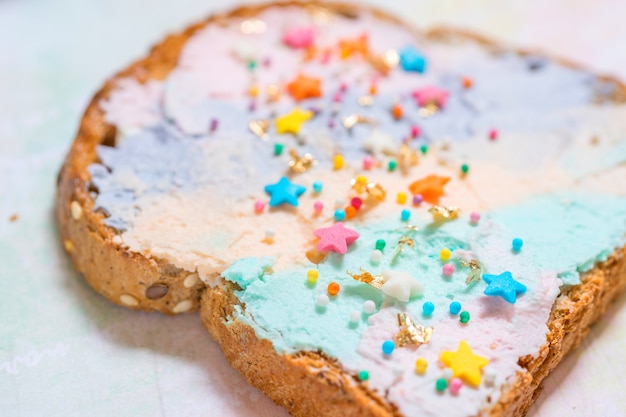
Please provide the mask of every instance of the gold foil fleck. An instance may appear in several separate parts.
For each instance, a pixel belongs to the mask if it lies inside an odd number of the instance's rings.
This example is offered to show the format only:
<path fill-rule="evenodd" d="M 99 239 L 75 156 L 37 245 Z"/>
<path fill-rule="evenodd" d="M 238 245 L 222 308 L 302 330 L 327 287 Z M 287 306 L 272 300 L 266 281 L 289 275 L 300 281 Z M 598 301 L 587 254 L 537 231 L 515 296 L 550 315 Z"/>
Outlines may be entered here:
<path fill-rule="evenodd" d="M 444 221 L 452 220 L 457 218 L 459 213 L 460 209 L 456 207 L 447 207 L 437 205 L 430 207 L 429 211 L 433 216 L 433 220 L 437 222 Z"/>
<path fill-rule="evenodd" d="M 370 117 L 362 115 L 357 114 L 353 114 L 343 118 L 342 121 L 343 126 L 347 129 L 351 129 L 357 124 L 369 124 L 376 125 L 378 122 L 374 119 Z"/>
<path fill-rule="evenodd" d="M 394 341 L 398 347 L 414 346 L 417 347 L 429 342 L 434 329 L 433 327 L 425 327 L 425 326 L 413 323 L 410 317 L 405 313 L 397 313 L 398 325 L 400 328 L 399 332 L 394 337 Z"/>
<path fill-rule="evenodd" d="M 360 268 L 360 274 L 356 274 L 346 271 L 346 273 L 356 280 L 370 285 L 375 288 L 380 289 L 384 283 L 382 275 L 372 275 L 370 272 L 366 271 L 362 268 Z"/>
<path fill-rule="evenodd" d="M 468 285 L 472 283 L 480 281 L 481 279 L 482 268 L 480 264 L 477 259 L 472 259 L 468 262 L 461 260 L 462 265 L 470 268 L 470 271 L 465 281 Z"/>
<path fill-rule="evenodd" d="M 267 132 L 269 128 L 269 121 L 265 119 L 260 119 L 256 120 L 250 120 L 248 126 L 250 130 L 256 135 L 263 140 L 268 140 L 268 136 Z"/>
<path fill-rule="evenodd" d="M 369 95 L 364 95 L 358 98 L 358 104 L 365 107 L 370 106 L 373 104 L 374 100 L 373 96 Z"/>
<path fill-rule="evenodd" d="M 402 143 L 399 153 L 398 158 L 398 163 L 402 171 L 407 171 L 411 167 L 417 165 L 418 161 L 417 150 L 410 148 L 408 144 Z"/>
<path fill-rule="evenodd" d="M 409 236 L 405 235 L 400 238 L 398 242 L 398 245 L 395 250 L 391 258 L 390 263 L 394 263 L 398 255 L 403 251 L 406 246 L 413 248 L 415 247 L 415 243 L 414 239 L 410 238 Z"/>
<path fill-rule="evenodd" d="M 280 90 L 279 86 L 274 84 L 269 84 L 266 89 L 267 97 L 267 101 L 271 103 L 271 102 L 275 102 L 279 100 L 280 98 Z"/>
<path fill-rule="evenodd" d="M 288 164 L 291 171 L 297 173 L 302 173 L 306 171 L 312 167 L 316 163 L 315 159 L 311 153 L 307 153 L 302 156 L 299 155 L 294 149 L 290 149 L 289 152 L 291 158 Z"/>
<path fill-rule="evenodd" d="M 367 184 L 366 189 L 368 196 L 375 200 L 379 201 L 379 202 L 384 200 L 386 196 L 386 191 L 379 183 L 371 182 Z"/>
<path fill-rule="evenodd" d="M 439 111 L 439 106 L 438 106 L 433 102 L 431 102 L 423 106 L 418 110 L 418 114 L 420 117 L 427 118 L 433 115 Z"/>

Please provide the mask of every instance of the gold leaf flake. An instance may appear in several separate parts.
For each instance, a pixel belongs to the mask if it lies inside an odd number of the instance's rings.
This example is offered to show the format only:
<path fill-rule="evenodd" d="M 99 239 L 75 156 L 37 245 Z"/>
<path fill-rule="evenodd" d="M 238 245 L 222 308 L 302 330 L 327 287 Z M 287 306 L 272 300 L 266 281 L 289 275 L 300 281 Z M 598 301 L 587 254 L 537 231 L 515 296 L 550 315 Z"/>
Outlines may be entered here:
<path fill-rule="evenodd" d="M 460 209 L 456 207 L 446 207 L 437 205 L 433 205 L 429 210 L 429 211 L 433 216 L 434 221 L 438 222 L 452 220 L 457 218 L 459 213 Z"/>
<path fill-rule="evenodd" d="M 347 129 L 351 129 L 357 124 L 370 124 L 375 125 L 379 123 L 376 120 L 370 117 L 358 114 L 353 114 L 343 118 L 342 121 L 343 126 Z"/>
<path fill-rule="evenodd" d="M 372 275 L 370 272 L 366 271 L 362 268 L 360 268 L 360 274 L 356 274 L 346 271 L 346 273 L 356 280 L 370 285 L 375 288 L 380 289 L 384 283 L 382 275 Z"/>
<path fill-rule="evenodd" d="M 398 313 L 397 317 L 398 321 L 398 325 L 400 328 L 399 332 L 394 337 L 394 341 L 398 347 L 413 346 L 419 347 L 423 344 L 428 343 L 435 328 L 429 326 L 429 327 L 413 323 L 410 317 L 405 313 Z"/>
<path fill-rule="evenodd" d="M 289 152 L 291 158 L 289 162 L 289 167 L 292 172 L 298 173 L 302 173 L 306 171 L 312 167 L 316 163 L 315 159 L 311 153 L 307 153 L 302 156 L 299 155 L 294 149 L 290 149 Z"/>
<path fill-rule="evenodd" d="M 480 281 L 481 279 L 482 268 L 480 264 L 477 259 L 472 259 L 468 262 L 461 260 L 462 265 L 470 268 L 470 271 L 465 281 L 468 285 L 472 283 Z"/>
<path fill-rule="evenodd" d="M 269 120 L 263 119 L 256 120 L 250 120 L 248 126 L 250 130 L 256 135 L 263 140 L 268 140 L 268 136 L 267 132 L 269 128 Z"/>

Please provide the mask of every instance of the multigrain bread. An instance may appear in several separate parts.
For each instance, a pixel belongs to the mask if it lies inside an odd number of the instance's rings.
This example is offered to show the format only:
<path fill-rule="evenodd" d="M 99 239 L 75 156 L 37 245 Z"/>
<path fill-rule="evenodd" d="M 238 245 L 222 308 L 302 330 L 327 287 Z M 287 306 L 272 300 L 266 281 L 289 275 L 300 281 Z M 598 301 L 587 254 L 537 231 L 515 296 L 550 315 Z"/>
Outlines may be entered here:
<path fill-rule="evenodd" d="M 262 188 L 260 192 L 252 185 L 267 180 L 263 177 L 267 172 L 245 171 L 241 175 L 246 180 L 233 183 L 244 188 L 243 195 L 214 198 L 216 188 L 233 186 L 232 180 L 220 186 L 193 170 L 186 180 L 197 181 L 211 192 L 194 195 L 192 200 L 184 200 L 191 206 L 192 218 L 198 207 L 203 207 L 215 213 L 216 220 L 202 219 L 209 224 L 204 231 L 219 234 L 222 229 L 242 229 L 242 234 L 225 243 L 217 242 L 224 247 L 213 247 L 214 253 L 200 246 L 200 254 L 187 258 L 155 243 L 170 238 L 181 243 L 180 236 L 175 233 L 193 233 L 193 229 L 203 227 L 190 221 L 191 225 L 163 222 L 170 217 L 159 218 L 160 232 L 156 234 L 140 225 L 141 217 L 150 210 L 152 204 L 166 209 L 167 213 L 177 216 L 172 207 L 180 210 L 179 206 L 158 206 L 159 203 L 137 204 L 142 213 L 115 213 L 122 205 L 107 206 L 106 202 L 98 202 L 97 197 L 110 196 L 125 188 L 119 188 L 120 181 L 128 181 L 127 175 L 116 179 L 118 189 L 105 181 L 128 166 L 113 166 L 112 162 L 120 154 L 110 153 L 107 149 L 97 148 L 100 143 L 109 148 L 121 148 L 122 143 L 132 143 L 138 132 L 153 127 L 153 107 L 145 112 L 154 97 L 163 97 L 160 110 L 169 125 L 154 134 L 157 139 L 149 144 L 167 143 L 169 135 L 183 140 L 191 136 L 201 142 L 214 135 L 218 141 L 228 116 L 209 105 L 202 109 L 209 114 L 224 116 L 217 120 L 222 126 L 213 126 L 215 118 L 191 117 L 191 106 L 171 91 L 179 88 L 188 95 L 197 86 L 211 91 L 211 83 L 224 83 L 229 80 L 206 77 L 206 79 L 189 78 L 189 73 L 172 75 L 177 66 L 196 66 L 210 72 L 201 57 L 193 61 L 196 46 L 216 36 L 209 28 L 240 28 L 254 35 L 256 32 L 272 32 L 283 9 L 298 16 L 281 26 L 279 32 L 303 26 L 300 15 L 303 10 L 322 21 L 342 20 L 358 22 L 360 19 L 369 19 L 367 22 L 391 22 L 399 31 L 410 33 L 427 52 L 433 44 L 432 63 L 437 68 L 437 58 L 446 58 L 447 48 L 479 50 L 497 62 L 498 59 L 516 59 L 528 65 L 529 72 L 552 65 L 569 77 L 569 67 L 576 78 L 581 74 L 591 93 L 584 100 L 604 103 L 606 114 L 585 114 L 589 122 L 579 127 L 585 135 L 589 134 L 589 127 L 619 118 L 620 105 L 624 101 L 624 86 L 612 79 L 588 75 L 574 66 L 525 52 L 511 52 L 475 35 L 452 30 L 435 30 L 425 35 L 409 32 L 399 21 L 383 13 L 341 4 L 287 3 L 280 5 L 245 7 L 224 15 L 214 17 L 185 31 L 183 34 L 171 36 L 153 50 L 148 57 L 136 63 L 115 77 L 96 96 L 85 113 L 78 135 L 59 178 L 57 210 L 65 246 L 78 269 L 85 274 L 88 282 L 111 301 L 138 309 L 161 311 L 170 315 L 197 309 L 200 304 L 204 323 L 221 346 L 227 358 L 251 382 L 295 415 L 413 415 L 414 408 L 409 408 L 391 390 L 399 381 L 424 381 L 435 376 L 446 376 L 446 384 L 459 376 L 447 377 L 443 365 L 431 359 L 424 376 L 406 367 L 388 367 L 401 353 L 411 350 L 413 361 L 430 348 L 431 343 L 420 346 L 401 346 L 396 339 L 396 353 L 363 352 L 364 347 L 359 347 L 359 355 L 366 356 L 365 363 L 382 364 L 396 380 L 388 383 L 386 389 L 382 371 L 371 371 L 366 379 L 361 372 L 366 370 L 342 363 L 342 359 L 325 351 L 323 343 L 317 348 L 314 341 L 299 339 L 296 344 L 284 347 L 285 331 L 301 332 L 306 325 L 299 327 L 280 321 L 256 323 L 268 310 L 261 297 L 257 306 L 243 302 L 246 292 L 271 281 L 275 272 L 277 277 L 286 274 L 299 288 L 293 292 L 296 307 L 304 309 L 312 304 L 314 308 L 306 312 L 313 317 L 341 321 L 350 327 L 346 334 L 369 324 L 373 329 L 382 323 L 370 320 L 368 313 L 354 321 L 346 316 L 329 318 L 326 310 L 338 305 L 345 297 L 358 298 L 359 302 L 375 300 L 375 309 L 381 311 L 407 312 L 413 320 L 425 323 L 441 313 L 442 302 L 429 296 L 429 283 L 422 282 L 426 279 L 450 280 L 433 274 L 433 265 L 438 265 L 438 248 L 447 245 L 455 252 L 449 263 L 458 269 L 452 273 L 452 280 L 463 281 L 473 252 L 481 252 L 471 245 L 480 245 L 481 240 L 464 241 L 456 231 L 447 231 L 448 226 L 463 222 L 468 225 L 468 212 L 477 208 L 488 215 L 503 204 L 492 204 L 508 188 L 530 183 L 530 191 L 521 191 L 522 197 L 507 204 L 519 204 L 533 195 L 560 191 L 560 183 L 575 191 L 595 190 L 607 193 L 608 183 L 624 174 L 618 166 L 591 166 L 576 158 L 578 155 L 575 151 L 566 162 L 592 174 L 564 182 L 562 171 L 554 173 L 544 166 L 538 168 L 544 174 L 549 171 L 558 186 L 551 188 L 535 178 L 506 182 L 498 178 L 502 171 L 481 171 L 481 164 L 489 165 L 480 154 L 503 157 L 484 146 L 512 147 L 511 154 L 519 152 L 519 158 L 533 154 L 514 144 L 531 136 L 520 137 L 515 128 L 505 124 L 506 119 L 494 119 L 503 123 L 487 132 L 486 125 L 478 123 L 465 135 L 476 141 L 476 136 L 484 135 L 484 143 L 468 149 L 463 143 L 452 142 L 455 138 L 440 137 L 442 132 L 438 126 L 432 125 L 438 116 L 455 110 L 444 103 L 427 103 L 417 107 L 427 113 L 417 115 L 417 110 L 412 110 L 401 96 L 388 101 L 382 72 L 395 70 L 394 55 L 374 55 L 386 50 L 371 51 L 361 48 L 369 41 L 376 45 L 376 25 L 368 36 L 350 38 L 344 48 L 357 56 L 349 58 L 350 65 L 361 60 L 378 72 L 382 80 L 378 82 L 348 77 L 336 80 L 338 99 L 333 98 L 329 102 L 316 101 L 296 101 L 304 108 L 308 102 L 315 108 L 308 117 L 337 113 L 345 118 L 336 117 L 339 128 L 362 140 L 373 157 L 373 167 L 365 168 L 346 150 L 344 158 L 341 147 L 329 145 L 328 138 L 316 132 L 296 132 L 292 141 L 257 122 L 274 122 L 276 117 L 295 106 L 290 97 L 295 95 L 288 86 L 277 101 L 279 104 L 260 115 L 267 103 L 257 98 L 265 80 L 241 86 L 234 101 L 251 100 L 243 114 L 241 108 L 234 108 L 241 130 L 252 129 L 253 133 L 248 133 L 259 145 L 251 153 L 266 152 L 264 158 L 274 159 L 268 167 L 276 181 L 280 175 L 287 172 L 293 183 L 304 183 L 313 189 L 313 180 L 323 177 L 324 190 L 301 195 L 302 208 L 284 208 L 284 203 L 266 211 Z M 529 294 L 517 294 L 523 304 L 534 292 L 547 292 L 554 295 L 543 306 L 545 329 L 537 327 L 538 336 L 543 340 L 511 363 L 519 365 L 519 369 L 507 375 L 497 375 L 496 383 L 489 389 L 497 394 L 486 395 L 479 405 L 465 415 L 523 415 L 540 390 L 538 385 L 567 352 L 577 345 L 589 328 L 626 284 L 624 249 L 618 249 L 605 261 L 598 263 L 592 270 L 593 260 L 605 258 L 623 239 L 623 230 L 606 231 L 602 249 L 592 248 L 576 265 L 550 272 L 556 275 L 546 278 L 552 286 L 549 290 L 543 287 L 533 288 L 528 281 Z M 362 227 L 387 221 L 386 226 L 376 230 L 390 245 L 396 245 L 396 251 L 389 250 L 379 256 L 386 256 L 382 262 L 391 269 L 403 269 L 423 277 L 417 279 L 426 287 L 423 295 L 411 294 L 410 304 L 398 299 L 398 293 L 378 293 L 379 288 L 373 285 L 352 281 L 345 269 L 343 254 L 326 254 L 323 252 L 334 252 L 326 248 L 320 252 L 313 231 L 333 223 L 332 205 L 336 199 L 354 198 L 359 191 L 348 183 L 351 177 L 358 183 L 358 174 L 365 174 L 379 181 L 370 181 L 387 190 L 386 201 L 378 204 L 362 190 L 359 206 L 364 206 L 346 225 L 362 232 L 359 238 L 345 256 L 346 263 L 366 249 L 361 242 L 375 235 Z M 409 144 L 408 150 L 384 149 L 389 140 L 378 134 L 376 141 L 370 142 L 361 127 L 372 129 L 366 117 L 354 126 L 347 127 L 344 119 L 363 115 L 341 113 L 341 104 L 353 98 L 349 94 L 355 86 L 366 84 L 367 94 L 359 93 L 359 105 L 366 116 L 369 106 L 375 108 L 383 102 L 384 109 L 393 115 L 393 120 L 381 123 L 386 127 L 399 120 L 417 121 L 415 123 L 405 123 L 405 136 L 413 136 L 412 125 L 422 129 L 416 140 L 403 142 L 396 136 L 396 145 Z M 445 173 L 451 184 L 446 186 L 446 195 L 428 198 L 424 191 L 425 203 L 418 202 L 403 224 L 399 212 L 403 208 L 395 202 L 398 193 L 406 192 L 406 187 L 427 174 L 437 173 L 443 179 Z M 451 66 L 454 70 L 447 77 L 426 81 L 426 85 L 435 82 L 462 84 L 464 90 L 440 90 L 454 101 L 455 94 L 474 88 L 471 84 L 481 80 L 475 72 L 482 69 Z M 276 145 L 288 144 L 301 154 L 312 149 L 317 165 L 301 174 L 287 168 L 287 160 L 279 155 Z M 547 210 L 556 210 L 558 215 L 588 216 L 589 207 L 576 209 L 577 195 L 559 195 L 557 203 L 547 201 Z M 471 323 L 462 326 L 460 332 L 469 332 L 475 321 L 497 313 L 492 310 L 499 308 L 508 320 L 515 320 L 513 307 L 492 301 L 481 301 L 488 311 L 472 311 Z M 458 219 L 445 223 L 431 217 L 426 208 L 438 202 L 438 197 L 446 205 L 454 203 L 463 209 Z M 607 130 L 606 136 L 585 138 L 585 146 L 580 152 L 594 152 L 599 148 L 611 153 L 615 140 L 612 136 L 621 125 Z M 254 54 L 248 45 L 231 45 L 232 52 L 244 66 L 268 66 L 267 73 L 280 70 L 271 69 L 272 62 L 250 59 L 248 54 Z M 623 202 L 602 200 L 591 206 L 594 209 L 606 209 L 606 215 L 624 219 Z M 243 155 L 242 160 L 254 167 L 257 162 L 236 146 L 226 149 L 209 148 L 209 154 L 223 153 L 222 158 Z M 332 280 L 341 283 L 341 292 L 333 297 L 329 307 L 323 306 L 325 289 L 322 284 Z M 379 261 L 364 262 L 362 254 L 359 263 L 351 263 L 350 273 L 357 276 L 359 266 L 377 275 L 381 270 Z M 489 114 L 490 105 L 464 96 L 464 105 L 471 107 L 478 120 L 482 113 Z M 533 232 L 522 227 L 514 232 L 529 236 L 528 245 L 541 244 L 541 233 Z M 428 301 L 435 301 L 436 312 L 420 316 L 414 308 Z M 476 389 L 471 382 L 461 381 L 468 387 L 445 398 L 453 402 Z M 491 274 L 500 274 L 499 262 L 477 259 L 484 264 L 480 267 Z M 148 186 L 134 182 L 122 183 L 138 195 L 155 185 L 148 180 Z M 136 111 L 135 118 L 146 124 L 129 128 L 124 115 Z M 324 51 L 305 48 L 305 60 L 323 57 Z M 284 309 L 288 317 L 299 317 L 287 301 L 272 309 Z M 304 276 L 318 265 L 319 283 L 308 282 Z M 526 247 L 520 252 L 502 254 L 511 264 L 526 253 Z M 326 207 L 322 215 L 312 208 L 315 199 L 324 200 Z M 558 147 L 550 162 L 561 163 L 565 147 Z M 538 136 L 551 129 L 557 131 L 562 127 L 540 126 L 537 132 L 525 133 Z M 428 398 L 441 398 L 433 386 L 422 390 Z M 482 282 L 467 287 L 469 292 L 480 293 L 486 285 Z M 128 96 L 142 95 L 146 102 L 128 104 Z M 565 142 L 581 142 L 571 131 L 564 133 Z M 143 227 L 148 239 L 141 241 L 133 229 Z M 428 153 L 423 157 L 413 151 L 428 143 Z M 406 236 L 413 245 L 404 246 L 393 239 Z M 341 142 L 342 140 L 357 140 L 351 136 L 341 136 L 338 132 L 333 140 Z M 339 264 L 333 270 L 323 269 L 326 260 Z M 217 166 L 214 171 L 223 176 L 229 165 Z M 563 273 L 561 277 L 566 285 L 555 286 L 557 277 L 556 272 Z M 608 191 L 608 194 L 624 195 L 623 187 Z M 346 167 L 333 167 L 339 154 Z M 135 224 L 124 224 L 114 218 L 135 220 Z M 398 212 L 395 223 L 388 219 L 389 213 Z M 442 329 L 436 325 L 432 338 L 437 338 Z M 497 347 L 478 350 L 485 356 Z M 402 172 L 394 181 L 392 176 L 396 167 Z M 388 321 L 384 333 L 392 342 Z M 175 187 L 166 191 L 170 194 L 183 193 Z M 414 232 L 428 231 L 429 236 L 411 235 Z M 418 264 L 424 256 L 430 259 L 427 265 Z M 577 285 L 578 270 L 586 271 Z M 304 287 L 311 294 L 299 299 Z M 248 264 L 244 269 L 237 259 L 243 258 Z M 423 410 L 437 415 L 442 409 Z M 398 93 L 397 86 L 386 86 L 392 92 Z M 402 229 L 402 236 L 392 236 L 391 233 Z M 161 80 L 169 86 L 165 90 L 158 85 Z M 462 161 L 466 167 L 454 175 Z M 332 96 L 330 89 L 322 88 L 326 96 Z M 475 187 L 489 188 L 493 184 L 493 193 Z M 563 93 L 563 88 L 555 88 L 554 95 Z M 587 225 L 576 222 L 575 228 L 583 228 Z M 591 130 L 592 135 L 606 133 L 599 127 L 601 133 Z M 579 96 L 568 97 L 574 101 L 582 100 Z M 418 265 L 422 270 L 409 268 L 409 265 Z M 288 85 L 289 80 L 273 80 Z M 610 224 L 623 228 L 619 221 Z M 551 79 L 556 87 L 559 77 Z M 487 137 L 495 140 L 493 145 L 489 144 Z M 342 54 L 342 47 L 332 53 Z M 187 57 L 180 57 L 186 47 Z M 417 166 L 413 166 L 413 159 L 419 159 Z M 425 53 L 430 67 L 431 56 Z M 337 133 L 336 126 L 326 125 Z M 190 242 L 183 240 L 180 249 Z M 315 141 L 326 141 L 318 147 Z M 505 162 L 513 163 L 515 158 L 510 158 Z M 330 37 L 322 33 L 327 43 Z M 538 105 L 535 101 L 527 104 L 530 106 Z M 373 91 L 372 85 L 377 86 L 379 91 Z M 547 273 L 539 268 L 532 271 Z M 266 227 L 279 230 L 264 231 Z M 276 136 L 268 139 L 266 133 Z M 510 225 L 510 216 L 504 225 Z M 260 257 L 273 255 L 274 259 Z M 267 102 L 271 96 L 268 88 Z M 198 235 L 192 239 L 197 244 Z M 457 347 L 448 345 L 450 351 Z M 399 49 L 405 44 L 394 45 Z M 191 158 L 193 152 L 184 155 Z M 378 119 L 385 117 L 376 113 Z M 601 146 L 608 141 L 607 148 Z M 275 169 L 283 165 L 284 170 Z M 568 233 L 563 239 L 572 237 Z M 482 297 L 481 300 L 495 297 Z"/>

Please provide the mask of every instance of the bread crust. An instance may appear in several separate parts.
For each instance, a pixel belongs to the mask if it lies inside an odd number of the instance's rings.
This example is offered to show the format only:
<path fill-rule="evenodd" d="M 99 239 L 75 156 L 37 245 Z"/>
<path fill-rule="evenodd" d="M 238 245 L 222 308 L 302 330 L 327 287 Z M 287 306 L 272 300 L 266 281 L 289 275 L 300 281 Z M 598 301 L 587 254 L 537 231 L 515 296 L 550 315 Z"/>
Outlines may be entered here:
<path fill-rule="evenodd" d="M 397 408 L 368 389 L 367 385 L 341 368 L 340 364 L 318 352 L 303 352 L 293 355 L 279 355 L 269 341 L 257 337 L 252 327 L 231 318 L 234 306 L 240 303 L 232 292 L 238 288 L 226 282 L 215 288 L 208 288 L 194 275 L 157 258 L 150 259 L 126 249 L 115 242 L 116 231 L 103 224 L 104 214 L 93 211 L 94 203 L 87 166 L 97 161 L 96 144 L 115 144 L 115 127 L 106 123 L 99 102 L 107 97 L 120 79 L 131 77 L 143 82 L 149 79 L 163 80 L 175 66 L 182 47 L 195 32 L 209 24 L 220 24 L 234 17 L 253 16 L 270 7 L 294 5 L 305 7 L 320 7 L 346 15 L 367 9 L 382 19 L 391 20 L 406 27 L 405 23 L 383 12 L 369 8 L 341 3 L 288 2 L 242 7 L 227 13 L 215 15 L 177 34 L 169 36 L 151 50 L 148 56 L 134 63 L 110 79 L 94 97 L 85 111 L 77 134 L 58 177 L 56 209 L 62 240 L 76 267 L 94 289 L 114 303 L 137 309 L 173 314 L 193 311 L 200 307 L 203 323 L 221 346 L 227 359 L 246 379 L 295 416 L 400 416 Z M 610 303 L 626 286 L 626 249 L 622 248 L 582 277 L 582 284 L 563 289 L 552 308 L 547 338 L 537 357 L 519 358 L 523 370 L 504 386 L 499 400 L 481 411 L 480 416 L 523 416 L 541 390 L 540 384 L 568 352 L 579 344 L 591 326 L 604 312 Z M 425 33 L 415 32 L 417 36 L 450 41 L 472 41 L 495 52 L 512 51 L 494 42 L 469 32 L 439 27 Z M 616 85 L 613 95 L 602 99 L 626 103 L 626 86 L 610 77 L 603 77 Z M 162 287 L 150 292 L 159 298 L 147 297 L 148 288 Z M 515 50 L 520 55 L 536 54 L 532 51 Z M 563 64 L 577 68 L 574 63 L 558 60 Z"/>

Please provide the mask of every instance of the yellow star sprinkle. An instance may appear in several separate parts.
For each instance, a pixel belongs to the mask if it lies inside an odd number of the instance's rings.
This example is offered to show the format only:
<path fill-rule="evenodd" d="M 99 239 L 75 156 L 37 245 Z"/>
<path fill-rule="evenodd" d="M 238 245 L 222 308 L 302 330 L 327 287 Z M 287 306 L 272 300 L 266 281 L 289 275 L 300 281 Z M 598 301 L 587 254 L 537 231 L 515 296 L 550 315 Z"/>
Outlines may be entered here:
<path fill-rule="evenodd" d="M 456 352 L 450 351 L 446 351 L 441 354 L 440 358 L 442 362 L 453 370 L 454 377 L 457 377 L 461 379 L 466 383 L 477 387 L 481 381 L 481 368 L 488 364 L 489 360 L 481 356 L 475 355 L 465 340 L 461 340 L 458 348 Z"/>
<path fill-rule="evenodd" d="M 308 120 L 313 116 L 313 111 L 303 111 L 299 108 L 295 108 L 295 109 L 288 113 L 284 115 L 279 117 L 275 119 L 277 134 L 287 133 L 298 134 L 303 123 Z"/>

